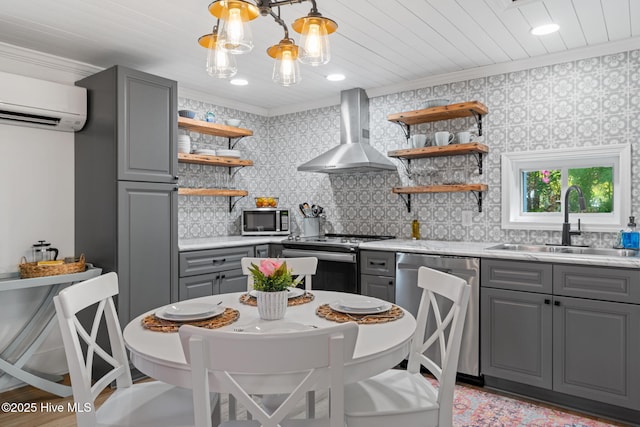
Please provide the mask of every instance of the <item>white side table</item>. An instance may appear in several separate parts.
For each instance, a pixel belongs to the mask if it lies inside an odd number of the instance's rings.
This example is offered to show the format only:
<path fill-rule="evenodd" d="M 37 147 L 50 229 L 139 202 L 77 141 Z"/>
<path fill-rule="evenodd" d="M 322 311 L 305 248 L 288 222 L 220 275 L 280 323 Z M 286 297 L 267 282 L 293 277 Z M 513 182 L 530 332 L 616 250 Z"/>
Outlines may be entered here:
<path fill-rule="evenodd" d="M 57 323 L 55 319 L 55 309 L 53 305 L 53 298 L 62 288 L 77 282 L 83 281 L 101 274 L 102 269 L 87 263 L 87 268 L 85 272 L 26 279 L 19 279 L 19 273 L 0 274 L 0 291 L 19 290 L 45 286 L 49 287 L 45 298 L 40 302 L 36 311 L 0 355 L 0 376 L 8 374 L 28 384 L 62 397 L 66 397 L 72 394 L 71 387 L 57 383 L 62 377 L 31 370 L 25 371 L 24 366 L 43 342 Z"/>

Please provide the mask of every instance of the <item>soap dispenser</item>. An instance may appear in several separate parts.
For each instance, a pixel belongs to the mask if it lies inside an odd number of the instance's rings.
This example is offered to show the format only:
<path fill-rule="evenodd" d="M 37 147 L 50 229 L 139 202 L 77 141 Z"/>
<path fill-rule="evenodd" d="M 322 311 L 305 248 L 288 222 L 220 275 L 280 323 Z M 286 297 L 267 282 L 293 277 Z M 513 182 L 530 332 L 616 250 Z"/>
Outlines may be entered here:
<path fill-rule="evenodd" d="M 640 233 L 636 229 L 635 216 L 630 216 L 627 230 L 622 233 L 622 246 L 627 249 L 640 249 Z"/>

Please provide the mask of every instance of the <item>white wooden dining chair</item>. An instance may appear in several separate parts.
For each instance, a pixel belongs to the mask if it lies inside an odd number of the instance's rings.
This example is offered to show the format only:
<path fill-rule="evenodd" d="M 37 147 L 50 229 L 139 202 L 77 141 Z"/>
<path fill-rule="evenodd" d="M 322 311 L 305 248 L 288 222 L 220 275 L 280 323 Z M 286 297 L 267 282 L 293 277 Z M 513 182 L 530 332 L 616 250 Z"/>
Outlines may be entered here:
<path fill-rule="evenodd" d="M 419 267 L 417 286 L 423 289 L 417 317 L 417 325 L 411 345 L 407 370 L 391 369 L 364 381 L 347 385 L 345 389 L 345 414 L 348 427 L 386 427 L 391 426 L 414 427 L 448 427 L 452 426 L 454 389 L 463 327 L 471 288 L 463 279 L 425 267 Z M 433 386 L 420 372 L 421 365 L 428 369 L 438 381 L 438 386 Z M 425 334 L 427 323 L 436 323 L 435 331 Z M 432 358 L 425 355 L 432 348 L 436 349 L 437 356 Z"/>
<path fill-rule="evenodd" d="M 111 272 L 73 285 L 62 290 L 54 299 L 58 322 L 60 327 L 69 370 L 75 407 L 80 409 L 76 410 L 77 427 L 113 426 L 160 427 L 195 426 L 191 390 L 176 387 L 157 381 L 144 382 L 133 384 L 123 339 L 113 299 L 118 293 L 118 279 L 116 273 Z M 113 367 L 92 385 L 92 363 L 95 357 L 100 357 Z M 90 331 L 86 330 L 78 320 L 77 313 L 91 306 L 97 306 L 96 313 Z M 103 320 L 106 324 L 110 346 L 110 350 L 102 348 L 97 342 L 98 327 Z M 95 400 L 100 393 L 114 381 L 117 388 L 98 409 L 94 404 Z M 217 395 L 206 396 L 211 408 L 219 409 Z M 215 413 L 214 422 L 219 420 L 219 413 Z M 83 353 L 83 345 L 86 349 Z"/>
<path fill-rule="evenodd" d="M 298 258 L 284 258 L 279 260 L 286 261 L 287 266 L 291 271 L 294 280 L 300 280 L 304 278 L 306 292 L 312 290 L 312 276 L 316 273 L 318 261 L 317 257 L 300 257 Z M 259 265 L 261 261 L 268 258 L 254 258 L 246 257 L 241 259 L 242 273 L 248 276 L 247 290 L 249 291 L 253 290 L 253 278 L 249 270 L 252 264 Z"/>
<path fill-rule="evenodd" d="M 252 416 L 253 420 L 232 420 L 221 423 L 221 427 L 292 427 L 344 427 L 344 393 L 343 374 L 345 362 L 352 358 L 358 331 L 358 324 L 351 322 L 324 328 L 278 334 L 258 334 L 204 329 L 185 325 L 178 330 L 187 361 L 191 364 L 196 423 L 196 427 L 210 427 L 209 410 L 207 396 L 209 392 L 210 382 L 236 398 Z M 329 389 L 329 401 L 330 409 L 328 417 L 295 419 L 287 418 L 297 404 L 304 400 L 307 392 L 316 388 Z M 269 387 L 269 380 L 272 387 L 277 387 L 277 393 L 285 393 L 286 397 L 273 412 L 267 411 L 250 396 L 254 392 L 262 393 L 267 389 L 248 389 L 246 383 Z M 296 373 L 295 378 L 291 378 L 291 373 Z"/>

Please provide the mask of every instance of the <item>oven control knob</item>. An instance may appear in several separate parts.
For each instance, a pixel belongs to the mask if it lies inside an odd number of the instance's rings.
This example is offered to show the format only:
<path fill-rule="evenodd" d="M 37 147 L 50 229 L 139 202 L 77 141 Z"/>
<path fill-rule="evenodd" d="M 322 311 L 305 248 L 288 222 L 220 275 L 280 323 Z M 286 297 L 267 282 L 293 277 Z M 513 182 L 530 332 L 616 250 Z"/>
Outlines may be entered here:
<path fill-rule="evenodd" d="M 301 237 L 299 235 L 295 235 L 294 238 L 294 240 L 299 241 L 301 240 Z"/>

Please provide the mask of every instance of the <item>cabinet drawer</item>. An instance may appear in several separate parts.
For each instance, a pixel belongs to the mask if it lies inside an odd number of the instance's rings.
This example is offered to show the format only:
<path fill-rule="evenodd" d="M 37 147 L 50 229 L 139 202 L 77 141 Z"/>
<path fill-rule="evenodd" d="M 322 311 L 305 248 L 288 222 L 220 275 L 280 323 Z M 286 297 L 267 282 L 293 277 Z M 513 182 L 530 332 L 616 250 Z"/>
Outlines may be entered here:
<path fill-rule="evenodd" d="M 207 296 L 214 295 L 219 293 L 219 283 L 218 274 L 205 274 L 205 275 L 183 278 L 179 279 L 179 299 L 180 301 Z"/>
<path fill-rule="evenodd" d="M 240 260 L 244 257 L 253 257 L 253 247 L 237 247 L 185 252 L 180 252 L 180 277 L 211 273 L 227 270 L 241 268 L 241 264 Z"/>
<path fill-rule="evenodd" d="M 554 265 L 553 273 L 554 277 L 554 294 L 559 295 L 631 303 L 640 303 L 640 270 L 633 269 L 598 267 L 571 265 Z"/>
<path fill-rule="evenodd" d="M 486 287 L 544 293 L 551 293 L 553 289 L 552 282 L 553 269 L 551 264 L 520 261 L 512 261 L 488 259 L 481 260 L 481 286 Z"/>
<path fill-rule="evenodd" d="M 391 277 L 395 276 L 395 252 L 360 251 L 360 262 L 361 274 L 377 275 L 382 276 L 387 276 Z"/>

